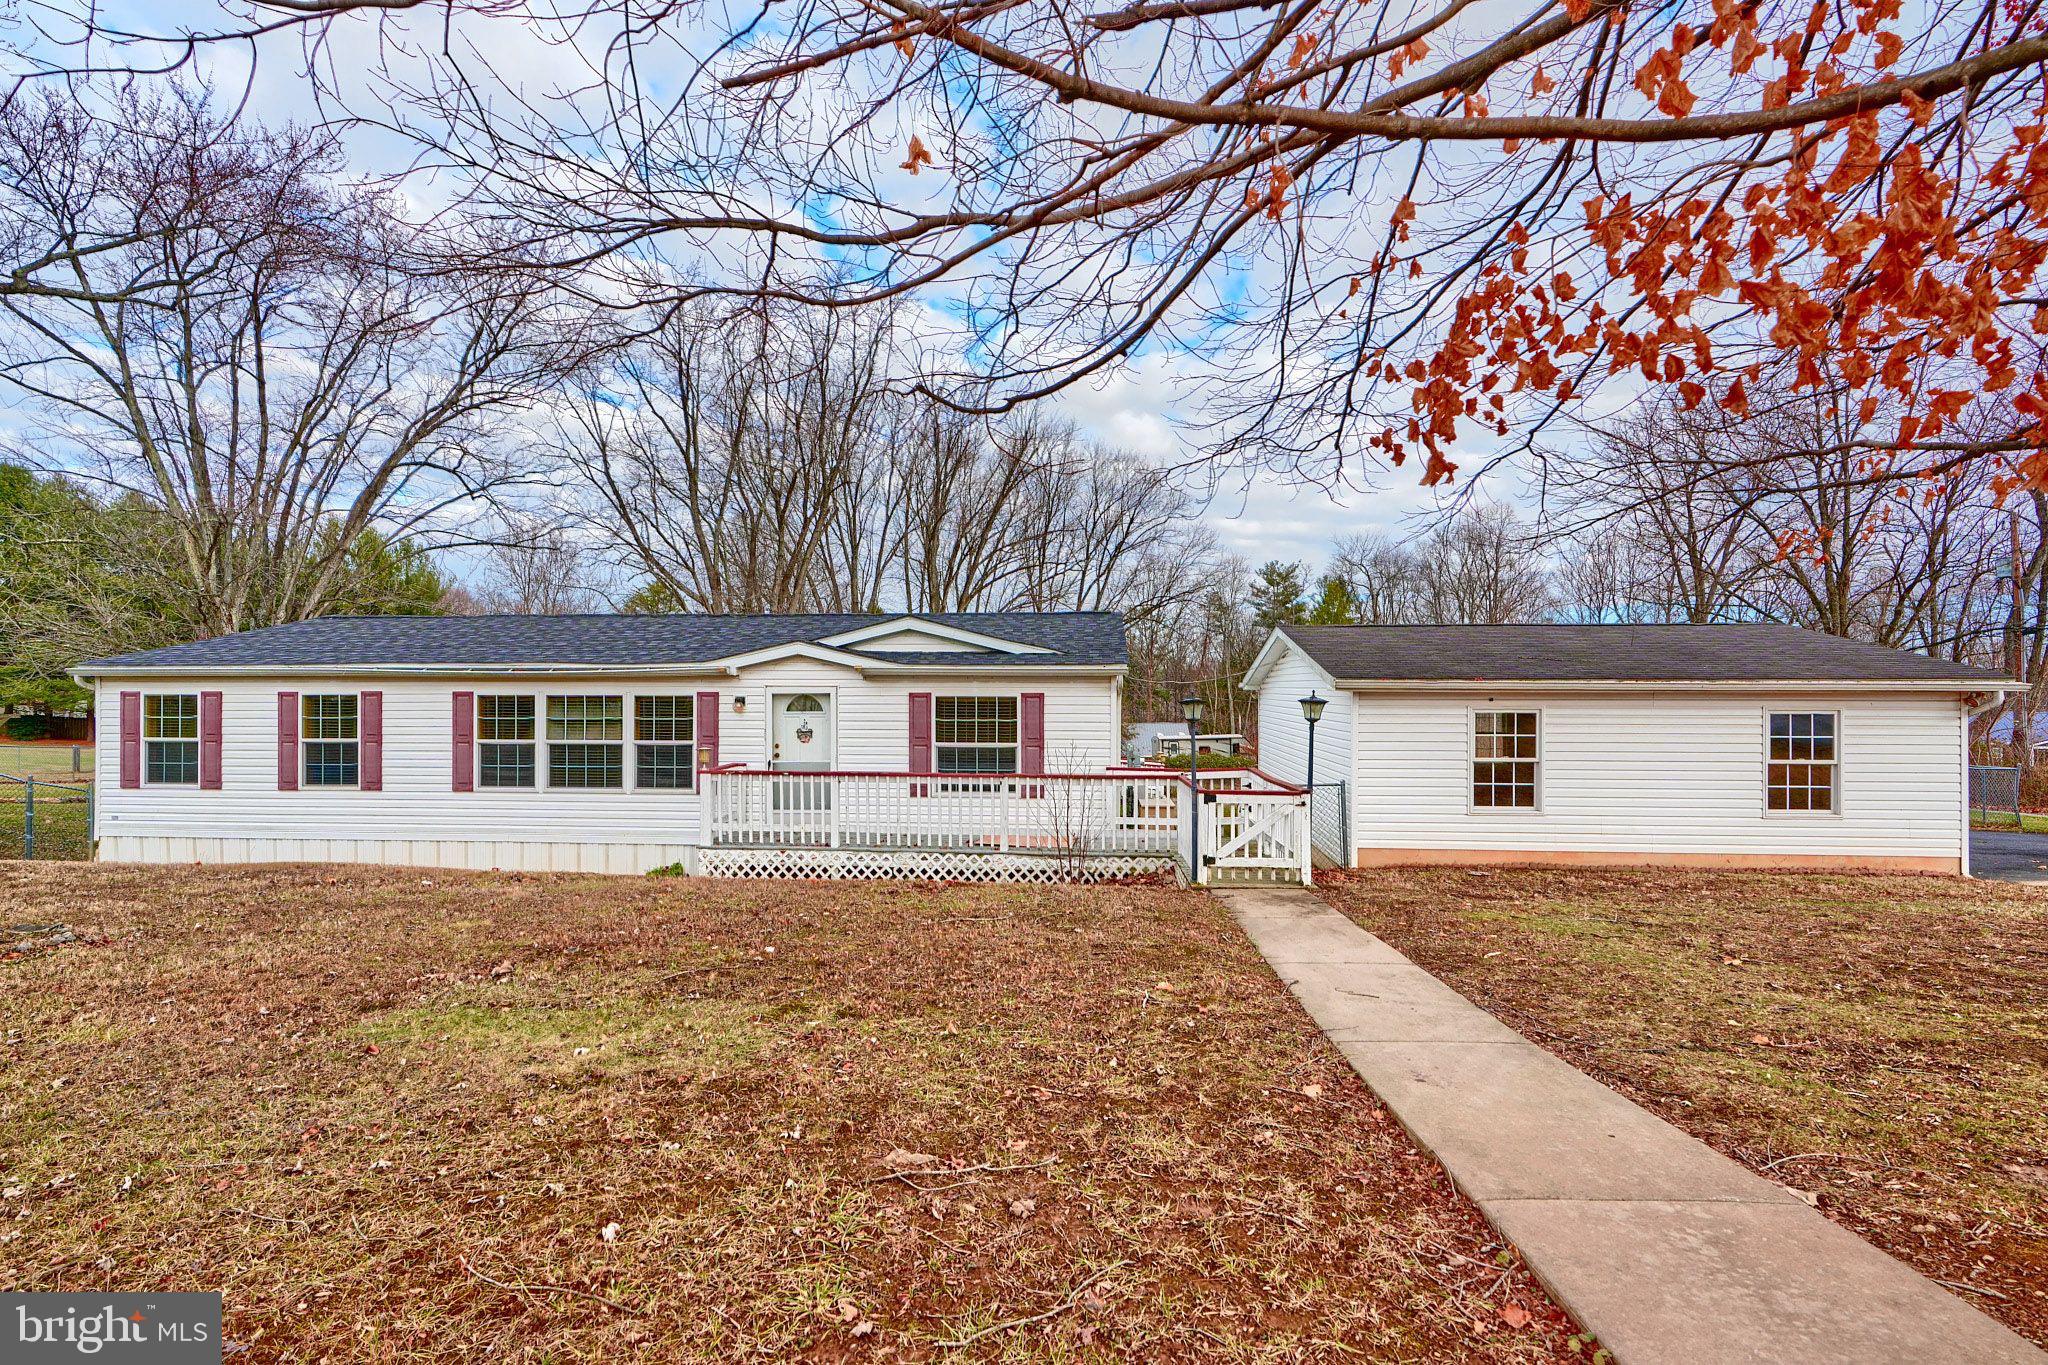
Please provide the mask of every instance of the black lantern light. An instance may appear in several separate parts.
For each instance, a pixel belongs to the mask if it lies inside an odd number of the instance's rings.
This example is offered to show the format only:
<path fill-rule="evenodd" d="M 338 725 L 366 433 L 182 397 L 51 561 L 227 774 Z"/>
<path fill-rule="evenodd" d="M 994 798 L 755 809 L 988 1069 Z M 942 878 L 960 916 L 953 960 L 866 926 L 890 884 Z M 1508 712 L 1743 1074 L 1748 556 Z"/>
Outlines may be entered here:
<path fill-rule="evenodd" d="M 1315 729 L 1327 704 L 1327 699 L 1322 698 L 1312 690 L 1310 694 L 1298 700 L 1306 723 L 1307 731 L 1305 784 L 1308 788 L 1312 826 L 1316 779 L 1314 763 L 1315 751 Z"/>
<path fill-rule="evenodd" d="M 1190 820 L 1190 879 L 1197 884 L 1202 882 L 1199 835 L 1201 795 L 1199 780 L 1198 734 L 1205 710 L 1202 698 L 1192 693 L 1182 698 L 1181 707 L 1188 729 L 1189 744 Z"/>

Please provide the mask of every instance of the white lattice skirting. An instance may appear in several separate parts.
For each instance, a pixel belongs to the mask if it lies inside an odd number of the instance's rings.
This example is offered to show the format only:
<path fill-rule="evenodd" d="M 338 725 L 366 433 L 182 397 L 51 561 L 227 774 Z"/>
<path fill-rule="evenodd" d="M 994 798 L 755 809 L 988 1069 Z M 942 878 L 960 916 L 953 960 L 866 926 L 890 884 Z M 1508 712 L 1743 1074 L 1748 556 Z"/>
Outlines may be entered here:
<path fill-rule="evenodd" d="M 697 857 L 701 876 L 855 880 L 876 879 L 1046 883 L 1089 882 L 1152 874 L 1170 866 L 1170 858 L 1158 855 L 1103 855 L 1080 858 L 1039 855 L 933 850 L 891 850 L 703 849 Z"/>

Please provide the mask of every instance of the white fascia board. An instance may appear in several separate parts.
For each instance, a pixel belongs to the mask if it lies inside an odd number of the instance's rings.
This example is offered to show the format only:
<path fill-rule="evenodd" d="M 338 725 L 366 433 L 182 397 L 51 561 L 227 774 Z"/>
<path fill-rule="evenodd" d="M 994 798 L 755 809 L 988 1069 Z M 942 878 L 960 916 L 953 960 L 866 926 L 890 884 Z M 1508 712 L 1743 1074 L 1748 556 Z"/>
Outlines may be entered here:
<path fill-rule="evenodd" d="M 1243 690 L 1256 691 L 1262 685 L 1264 677 L 1279 660 L 1283 650 L 1292 650 L 1318 675 L 1333 688 L 1349 687 L 1337 679 L 1305 650 L 1276 627 L 1270 630 L 1268 637 L 1249 667 L 1240 683 Z"/>
<path fill-rule="evenodd" d="M 1335 686 L 1357 693 L 1412 692 L 1507 693 L 1700 691 L 1731 692 L 1759 692 L 1796 691 L 1878 693 L 1893 692 L 1973 694 L 2013 686 L 2009 681 L 1977 682 L 1950 680 L 1870 680 L 1752 679 L 1731 681 L 1675 680 L 1619 680 L 1597 681 L 1493 680 L 1483 679 L 1461 680 L 1336 679 Z"/>
<path fill-rule="evenodd" d="M 1018 664 L 995 667 L 966 655 L 958 666 L 925 662 L 903 664 L 806 645 L 777 647 L 742 656 L 683 664 L 611 664 L 555 663 L 402 665 L 379 664 L 135 666 L 69 674 L 83 687 L 101 681 L 122 679 L 232 677 L 503 677 L 528 675 L 706 677 L 737 676 L 747 668 L 796 657 L 840 665 L 862 674 L 1007 676 L 1052 673 L 1067 676 L 1118 676 L 1128 673 L 1127 665 Z"/>
<path fill-rule="evenodd" d="M 1051 654 L 1057 651 L 950 625 L 914 615 L 902 615 L 879 619 L 874 623 L 821 639 L 820 644 L 850 647 L 865 641 L 907 631 L 929 635 L 955 643 L 975 646 L 1006 654 Z"/>

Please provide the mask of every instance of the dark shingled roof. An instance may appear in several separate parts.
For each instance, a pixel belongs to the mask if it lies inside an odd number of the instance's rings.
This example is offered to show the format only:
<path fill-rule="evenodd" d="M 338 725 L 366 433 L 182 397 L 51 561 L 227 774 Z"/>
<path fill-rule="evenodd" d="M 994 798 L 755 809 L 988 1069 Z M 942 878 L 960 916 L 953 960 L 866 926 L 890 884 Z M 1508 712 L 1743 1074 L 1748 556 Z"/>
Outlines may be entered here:
<path fill-rule="evenodd" d="M 1513 625 L 1281 626 L 1282 632 L 1335 678 L 1347 681 L 1515 682 L 1951 682 L 1983 687 L 2007 680 L 1994 671 L 1783 625 L 1748 623 L 1723 625 Z"/>
<path fill-rule="evenodd" d="M 837 614 L 784 615 L 529 615 L 328 617 L 80 663 L 75 671 L 84 674 L 114 673 L 130 668 L 180 669 L 422 666 L 586 665 L 620 667 L 706 663 L 779 645 L 816 641 L 905 616 Z M 1051 651 L 1025 654 L 846 650 L 881 661 L 923 665 L 1018 667 L 1123 665 L 1128 661 L 1124 621 L 1114 612 L 1004 613 L 927 613 L 916 618 Z"/>

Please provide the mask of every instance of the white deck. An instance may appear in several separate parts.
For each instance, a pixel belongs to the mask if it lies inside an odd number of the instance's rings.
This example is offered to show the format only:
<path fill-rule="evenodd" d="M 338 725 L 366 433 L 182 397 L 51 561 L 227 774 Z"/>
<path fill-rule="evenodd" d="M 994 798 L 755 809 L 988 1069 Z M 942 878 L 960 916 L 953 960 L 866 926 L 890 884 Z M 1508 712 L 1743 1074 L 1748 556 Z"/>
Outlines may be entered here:
<path fill-rule="evenodd" d="M 933 874 L 995 880 L 1003 867 L 1028 880 L 1090 879 L 1172 864 L 1197 885 L 1219 880 L 1308 880 L 1306 794 L 1240 769 L 1203 774 L 1198 833 L 1192 786 L 1183 774 L 1155 769 L 1092 774 L 913 774 L 901 772 L 796 772 L 725 768 L 704 774 L 705 866 L 730 874 L 839 875 L 901 875 L 929 863 Z M 969 864 L 962 856 L 996 860 Z"/>

